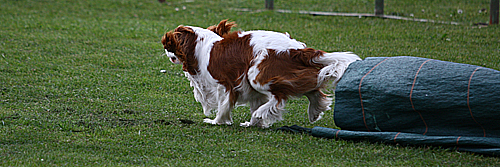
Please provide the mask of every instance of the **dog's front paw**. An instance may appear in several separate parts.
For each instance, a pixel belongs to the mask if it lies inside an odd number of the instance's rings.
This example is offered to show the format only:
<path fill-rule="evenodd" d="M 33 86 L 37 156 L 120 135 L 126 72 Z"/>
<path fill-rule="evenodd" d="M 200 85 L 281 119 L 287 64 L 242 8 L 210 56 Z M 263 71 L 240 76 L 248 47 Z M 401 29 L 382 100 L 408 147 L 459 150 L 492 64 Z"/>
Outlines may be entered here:
<path fill-rule="evenodd" d="M 229 121 L 220 121 L 214 120 L 207 118 L 205 118 L 204 121 L 206 123 L 214 125 L 224 125 L 222 124 L 228 125 L 232 125 L 232 121 L 228 120 Z"/>
<path fill-rule="evenodd" d="M 324 114 L 324 112 L 322 112 L 320 113 L 314 117 L 312 118 L 310 118 L 310 123 L 314 123 L 319 120 L 323 118 L 322 117 Z"/>
<path fill-rule="evenodd" d="M 240 123 L 240 126 L 244 127 L 248 127 L 252 126 L 250 122 L 243 122 L 245 123 Z"/>
<path fill-rule="evenodd" d="M 214 122 L 216 121 L 208 118 L 205 118 L 203 121 L 204 123 L 213 124 L 214 124 L 214 125 L 218 123 Z"/>
<path fill-rule="evenodd" d="M 253 126 L 258 127 L 266 128 L 268 127 L 264 127 L 262 123 L 263 121 L 260 119 L 253 118 L 248 122 L 249 121 L 242 123 L 240 123 L 240 126 L 245 127 L 249 127 Z"/>

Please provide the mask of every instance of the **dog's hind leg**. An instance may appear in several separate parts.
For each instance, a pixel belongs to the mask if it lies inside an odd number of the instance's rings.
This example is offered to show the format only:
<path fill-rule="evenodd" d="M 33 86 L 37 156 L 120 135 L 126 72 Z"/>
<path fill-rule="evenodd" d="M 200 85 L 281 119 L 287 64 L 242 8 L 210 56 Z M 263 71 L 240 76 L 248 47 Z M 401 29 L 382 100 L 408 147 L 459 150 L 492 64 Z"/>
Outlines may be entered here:
<path fill-rule="evenodd" d="M 283 120 L 282 119 L 282 115 L 286 101 L 285 99 L 278 99 L 276 96 L 272 95 L 269 97 L 269 101 L 260 106 L 252 115 L 252 119 L 250 123 L 252 123 L 252 120 L 259 120 L 259 126 L 263 128 L 267 128 L 277 121 Z M 252 124 L 249 126 L 256 126 L 258 125 Z"/>
<path fill-rule="evenodd" d="M 217 101 L 218 99 L 218 107 L 216 117 L 214 120 L 208 118 L 204 119 L 205 123 L 221 125 L 223 124 L 230 125 L 232 124 L 231 112 L 234 106 L 234 102 L 230 99 L 230 92 L 225 92 L 225 90 L 223 86 L 219 86 L 218 89 L 218 93 L 219 95 Z"/>
<path fill-rule="evenodd" d="M 269 101 L 266 96 L 262 95 L 263 94 L 258 93 L 258 95 L 254 97 L 251 98 L 253 98 L 251 102 L 249 103 L 251 112 L 251 116 L 252 115 L 264 104 Z M 240 124 L 240 126 L 246 127 L 253 126 L 262 126 L 262 124 L 261 120 L 256 118 L 252 116 L 250 122 L 245 122 Z"/>
<path fill-rule="evenodd" d="M 323 93 L 319 90 L 315 90 L 305 94 L 305 95 L 308 99 L 310 103 L 309 104 L 308 110 L 309 120 L 312 124 L 313 123 L 322 118 L 323 112 L 331 109 L 330 106 L 332 103 L 333 98 L 329 98 Z"/>

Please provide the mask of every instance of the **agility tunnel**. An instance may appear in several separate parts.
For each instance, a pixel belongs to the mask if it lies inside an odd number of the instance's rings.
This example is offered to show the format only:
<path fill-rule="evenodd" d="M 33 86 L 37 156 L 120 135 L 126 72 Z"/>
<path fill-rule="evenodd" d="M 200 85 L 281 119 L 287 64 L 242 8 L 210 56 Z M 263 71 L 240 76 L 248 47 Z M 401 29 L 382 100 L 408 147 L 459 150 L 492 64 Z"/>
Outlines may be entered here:
<path fill-rule="evenodd" d="M 478 66 L 414 57 L 375 57 L 351 63 L 335 89 L 334 123 L 342 130 L 319 127 L 306 130 L 316 137 L 335 138 L 350 140 L 366 139 L 370 141 L 406 145 L 425 145 L 438 146 L 496 156 L 500 156 L 500 71 Z"/>

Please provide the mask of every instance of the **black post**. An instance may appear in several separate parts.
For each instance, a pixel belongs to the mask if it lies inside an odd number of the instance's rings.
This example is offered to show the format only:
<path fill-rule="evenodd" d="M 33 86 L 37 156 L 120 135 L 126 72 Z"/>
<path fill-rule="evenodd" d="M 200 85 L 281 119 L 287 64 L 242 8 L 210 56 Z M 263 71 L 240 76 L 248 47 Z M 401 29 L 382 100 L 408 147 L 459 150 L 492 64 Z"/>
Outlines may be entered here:
<path fill-rule="evenodd" d="M 490 3 L 490 20 L 489 24 L 491 25 L 494 24 L 499 24 L 499 0 L 491 0 Z"/>
<path fill-rule="evenodd" d="M 265 5 L 266 9 L 273 10 L 274 9 L 274 5 L 273 0 L 265 0 Z"/>
<path fill-rule="evenodd" d="M 375 15 L 383 15 L 384 13 L 384 0 L 375 0 Z"/>

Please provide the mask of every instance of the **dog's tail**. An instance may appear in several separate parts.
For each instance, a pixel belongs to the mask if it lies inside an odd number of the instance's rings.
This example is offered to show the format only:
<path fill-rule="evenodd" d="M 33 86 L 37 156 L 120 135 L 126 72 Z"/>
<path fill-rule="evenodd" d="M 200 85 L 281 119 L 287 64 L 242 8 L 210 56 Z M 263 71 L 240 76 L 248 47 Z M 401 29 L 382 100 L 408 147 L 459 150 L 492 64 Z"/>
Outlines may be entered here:
<path fill-rule="evenodd" d="M 325 65 L 325 67 L 324 67 L 319 71 L 317 80 L 318 84 L 318 88 L 319 87 L 323 86 L 326 82 L 333 81 L 333 86 L 335 87 L 338 82 L 343 75 L 345 71 L 349 65 L 351 63 L 358 60 L 361 60 L 357 55 L 350 52 L 334 52 L 330 53 L 324 53 L 323 55 L 316 57 L 312 60 L 315 63 Z"/>

